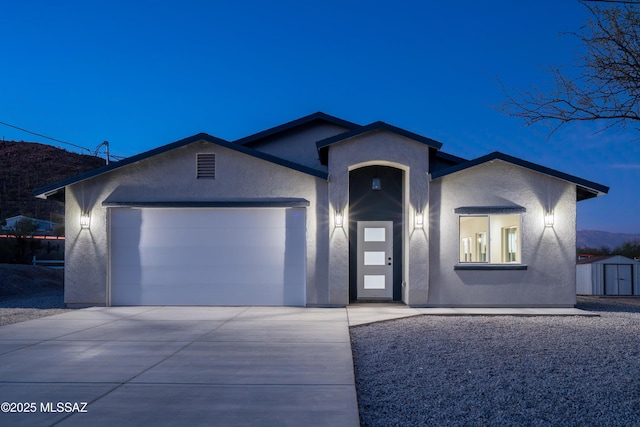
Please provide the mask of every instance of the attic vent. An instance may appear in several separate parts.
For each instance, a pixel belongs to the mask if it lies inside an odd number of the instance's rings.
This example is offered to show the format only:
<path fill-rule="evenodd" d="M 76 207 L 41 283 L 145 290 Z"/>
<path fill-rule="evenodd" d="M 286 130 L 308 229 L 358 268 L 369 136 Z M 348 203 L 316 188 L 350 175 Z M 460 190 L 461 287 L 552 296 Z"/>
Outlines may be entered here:
<path fill-rule="evenodd" d="M 215 179 L 215 171 L 216 155 L 212 153 L 197 153 L 197 179 Z"/>

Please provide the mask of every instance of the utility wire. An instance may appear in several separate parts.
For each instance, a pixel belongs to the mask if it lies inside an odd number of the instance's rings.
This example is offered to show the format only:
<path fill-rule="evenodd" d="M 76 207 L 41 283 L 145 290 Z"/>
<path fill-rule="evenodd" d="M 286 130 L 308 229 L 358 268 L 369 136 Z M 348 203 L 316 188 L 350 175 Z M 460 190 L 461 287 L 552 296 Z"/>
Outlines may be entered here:
<path fill-rule="evenodd" d="M 41 137 L 60 143 L 69 145 L 91 153 L 96 157 L 99 152 L 99 150 L 104 143 L 99 145 L 95 152 L 87 148 L 68 142 L 64 141 L 51 137 L 41 134 L 4 122 L 0 122 L 1 125 L 4 125 L 9 127 L 14 128 L 27 133 Z M 109 158 L 112 158 L 117 160 L 121 160 L 125 158 L 125 157 L 115 155 L 108 153 Z"/>
<path fill-rule="evenodd" d="M 24 132 L 41 137 L 57 142 L 75 147 L 86 151 L 90 153 L 92 152 L 90 149 L 71 143 L 54 138 L 25 129 L 8 123 L 2 122 L 0 122 L 0 124 L 13 128 L 17 129 Z"/>

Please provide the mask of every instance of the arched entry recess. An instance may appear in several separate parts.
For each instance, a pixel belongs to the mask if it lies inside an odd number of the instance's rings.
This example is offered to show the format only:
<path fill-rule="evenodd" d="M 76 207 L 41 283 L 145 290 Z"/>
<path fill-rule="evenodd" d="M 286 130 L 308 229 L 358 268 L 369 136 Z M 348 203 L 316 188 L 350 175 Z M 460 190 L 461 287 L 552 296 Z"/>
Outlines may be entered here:
<path fill-rule="evenodd" d="M 366 163 L 351 167 L 349 173 L 349 301 L 401 301 L 404 266 L 404 254 L 405 182 L 406 172 L 403 167 L 394 164 Z"/>

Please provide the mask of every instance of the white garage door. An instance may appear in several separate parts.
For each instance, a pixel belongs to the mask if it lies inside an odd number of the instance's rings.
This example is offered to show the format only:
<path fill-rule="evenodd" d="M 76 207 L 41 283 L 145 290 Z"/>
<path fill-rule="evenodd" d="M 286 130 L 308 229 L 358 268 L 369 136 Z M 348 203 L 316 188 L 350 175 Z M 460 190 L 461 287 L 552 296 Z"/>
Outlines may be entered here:
<path fill-rule="evenodd" d="M 305 305 L 306 261 L 306 225 L 305 208 L 110 208 L 110 298 L 113 305 Z"/>

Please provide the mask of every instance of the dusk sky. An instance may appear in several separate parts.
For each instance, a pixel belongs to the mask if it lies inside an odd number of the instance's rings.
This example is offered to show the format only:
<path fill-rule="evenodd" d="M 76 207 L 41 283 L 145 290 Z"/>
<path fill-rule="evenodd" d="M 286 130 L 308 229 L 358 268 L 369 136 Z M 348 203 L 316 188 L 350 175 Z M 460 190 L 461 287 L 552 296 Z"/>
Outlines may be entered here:
<path fill-rule="evenodd" d="M 498 151 L 612 187 L 608 195 L 578 203 L 578 228 L 640 234 L 640 130 L 632 128 L 601 131 L 606 123 L 567 125 L 548 139 L 549 129 L 541 125 L 526 128 L 520 120 L 505 115 L 496 108 L 506 99 L 499 82 L 515 90 L 552 82 L 544 69 L 551 64 L 568 69 L 577 64 L 584 49 L 570 32 L 579 30 L 589 13 L 577 0 L 505 1 L 332 1 L 231 1 L 97 1 L 3 0 L 0 16 L 0 121 L 91 149 L 108 139 L 113 155 L 130 156 L 202 132 L 231 141 L 318 111 L 363 125 L 379 120 L 442 142 L 444 151 L 467 159 Z M 78 151 L 74 148 L 0 124 L 0 138 L 40 142 Z"/>

